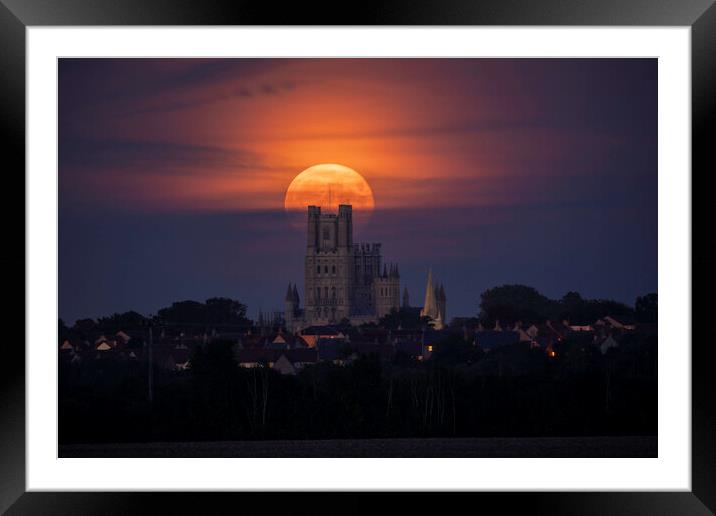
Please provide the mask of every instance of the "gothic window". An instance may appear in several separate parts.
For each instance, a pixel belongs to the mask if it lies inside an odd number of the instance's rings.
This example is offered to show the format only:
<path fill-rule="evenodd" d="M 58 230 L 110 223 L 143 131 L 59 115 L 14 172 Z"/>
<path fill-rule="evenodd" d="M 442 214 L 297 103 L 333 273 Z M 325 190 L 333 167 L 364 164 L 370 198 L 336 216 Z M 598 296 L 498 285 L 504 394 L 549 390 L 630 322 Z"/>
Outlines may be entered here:
<path fill-rule="evenodd" d="M 328 265 L 324 266 L 324 273 L 326 273 L 327 275 L 328 271 L 328 266 L 326 266 Z"/>
<path fill-rule="evenodd" d="M 320 299 L 320 287 L 317 287 L 316 290 L 316 298 L 319 299 Z"/>
<path fill-rule="evenodd" d="M 334 264 L 332 267 L 332 273 L 335 274 L 336 272 L 336 267 Z"/>
<path fill-rule="evenodd" d="M 336 288 L 334 287 L 332 287 L 331 291 L 332 295 L 332 299 L 335 299 L 336 297 Z"/>
<path fill-rule="evenodd" d="M 324 287 L 324 290 L 325 298 L 328 299 L 328 287 L 326 287 L 328 286 Z"/>
<path fill-rule="evenodd" d="M 330 232 L 328 228 L 324 228 L 323 233 L 323 239 L 325 240 L 329 240 L 330 238 Z"/>
<path fill-rule="evenodd" d="M 317 274 L 320 274 L 321 268 L 319 264 L 317 267 Z"/>

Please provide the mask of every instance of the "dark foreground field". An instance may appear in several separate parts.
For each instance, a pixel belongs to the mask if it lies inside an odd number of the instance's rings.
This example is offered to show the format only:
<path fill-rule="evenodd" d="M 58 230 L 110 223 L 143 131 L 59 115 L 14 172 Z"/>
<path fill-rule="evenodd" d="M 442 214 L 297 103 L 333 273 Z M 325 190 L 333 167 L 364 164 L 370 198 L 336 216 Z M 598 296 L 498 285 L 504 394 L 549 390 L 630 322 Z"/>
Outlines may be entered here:
<path fill-rule="evenodd" d="M 657 457 L 657 436 L 629 436 L 624 437 L 485 438 L 449 439 L 368 439 L 264 441 L 180 442 L 60 445 L 58 457 L 278 457 L 536 457 Z"/>

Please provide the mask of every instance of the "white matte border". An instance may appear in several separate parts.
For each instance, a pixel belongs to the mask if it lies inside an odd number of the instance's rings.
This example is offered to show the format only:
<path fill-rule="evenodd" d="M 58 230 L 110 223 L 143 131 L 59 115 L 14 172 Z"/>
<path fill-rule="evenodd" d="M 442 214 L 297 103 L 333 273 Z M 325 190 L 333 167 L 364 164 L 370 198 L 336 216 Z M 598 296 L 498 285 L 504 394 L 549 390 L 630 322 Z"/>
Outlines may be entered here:
<path fill-rule="evenodd" d="M 519 28 L 487 27 L 322 28 L 212 28 L 28 27 L 27 32 L 27 309 L 26 314 L 27 490 L 346 490 L 351 489 L 390 490 L 691 490 L 690 460 L 691 448 L 691 355 L 690 92 L 690 27 L 655 28 L 549 27 Z M 85 57 L 136 56 L 159 57 L 294 57 L 658 57 L 659 61 L 659 180 L 659 293 L 661 314 L 668 314 L 668 325 L 662 316 L 659 321 L 658 408 L 658 459 L 519 459 L 515 458 L 387 459 L 198 459 L 57 459 L 57 57 Z"/>

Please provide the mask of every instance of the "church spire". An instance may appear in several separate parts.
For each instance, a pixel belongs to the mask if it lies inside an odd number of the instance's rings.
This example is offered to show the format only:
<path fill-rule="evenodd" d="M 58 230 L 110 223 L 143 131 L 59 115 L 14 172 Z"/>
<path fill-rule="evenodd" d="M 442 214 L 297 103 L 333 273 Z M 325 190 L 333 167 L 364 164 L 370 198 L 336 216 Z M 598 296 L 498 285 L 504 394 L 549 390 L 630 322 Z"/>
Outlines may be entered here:
<path fill-rule="evenodd" d="M 293 292 L 292 285 L 289 281 L 287 292 L 285 297 L 285 301 L 288 302 L 292 302 L 294 301 L 293 296 Z"/>
<path fill-rule="evenodd" d="M 437 304 L 435 296 L 435 290 L 433 286 L 432 275 L 432 271 L 430 268 L 429 270 L 426 287 L 425 297 L 423 309 L 421 311 L 421 316 L 427 316 L 435 318 L 436 314 Z"/>
<path fill-rule="evenodd" d="M 444 294 L 440 294 L 445 291 L 440 284 L 433 285 L 432 274 L 432 270 L 429 268 L 428 278 L 426 287 L 425 300 L 424 305 L 420 313 L 421 317 L 425 316 L 429 317 L 434 321 L 436 329 L 442 329 L 444 326 L 444 302 L 442 301 Z"/>

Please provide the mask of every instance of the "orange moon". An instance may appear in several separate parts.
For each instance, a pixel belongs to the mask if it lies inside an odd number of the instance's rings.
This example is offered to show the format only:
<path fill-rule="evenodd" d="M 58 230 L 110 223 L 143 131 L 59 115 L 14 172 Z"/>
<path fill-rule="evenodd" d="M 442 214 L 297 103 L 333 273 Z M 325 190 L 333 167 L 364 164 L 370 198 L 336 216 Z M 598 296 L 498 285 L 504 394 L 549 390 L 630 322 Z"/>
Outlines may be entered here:
<path fill-rule="evenodd" d="M 373 193 L 367 181 L 356 171 L 343 165 L 327 163 L 312 166 L 304 170 L 293 179 L 286 192 L 284 202 L 284 208 L 289 215 L 293 225 L 303 228 L 305 224 L 305 214 L 309 205 L 321 206 L 323 212 L 337 213 L 339 204 L 349 204 L 353 206 L 354 213 L 361 219 L 374 210 L 375 204 Z"/>

